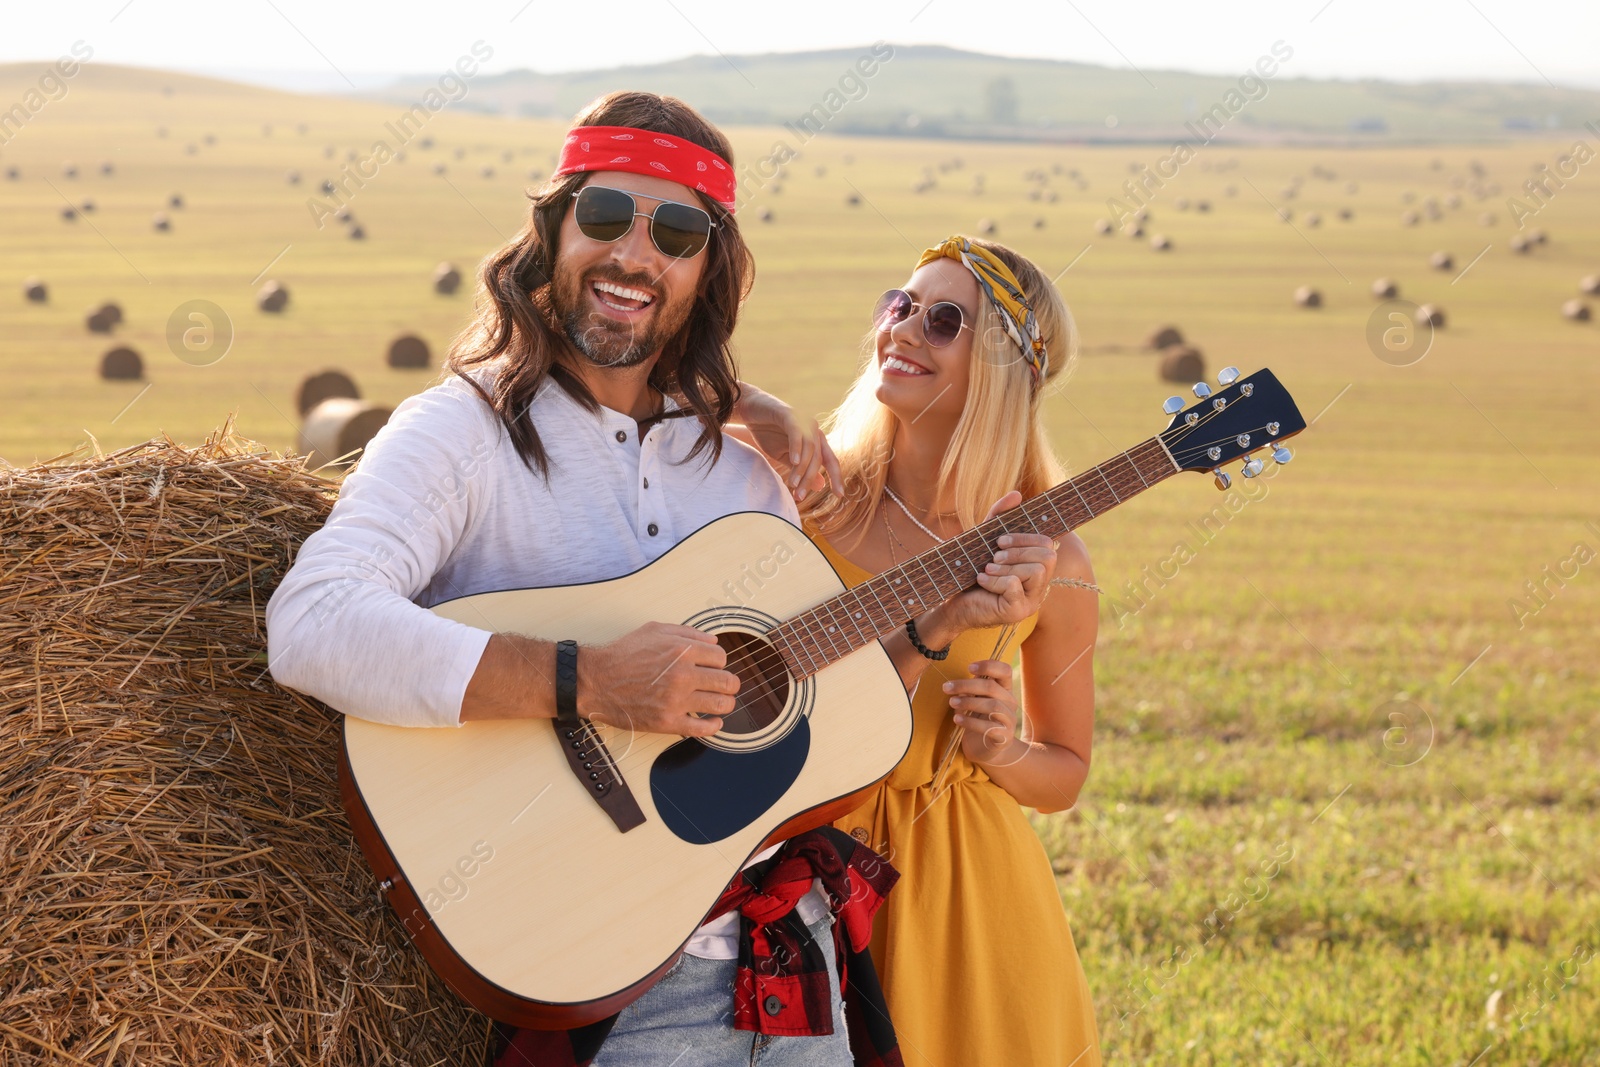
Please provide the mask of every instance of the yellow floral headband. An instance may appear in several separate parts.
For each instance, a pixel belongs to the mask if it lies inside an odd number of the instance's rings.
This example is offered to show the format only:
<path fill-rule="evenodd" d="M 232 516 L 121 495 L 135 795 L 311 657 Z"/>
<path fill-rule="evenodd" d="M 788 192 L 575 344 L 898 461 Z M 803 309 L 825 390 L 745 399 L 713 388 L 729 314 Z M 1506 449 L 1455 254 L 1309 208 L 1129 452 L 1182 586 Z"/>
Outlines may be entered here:
<path fill-rule="evenodd" d="M 1041 381 L 1046 371 L 1048 357 L 1036 318 L 1016 276 L 1000 259 L 988 251 L 971 243 L 969 239 L 958 235 L 949 238 L 940 245 L 926 250 L 917 264 L 918 268 L 941 258 L 948 258 L 961 263 L 975 276 L 981 288 L 999 313 L 1008 336 L 1016 343 L 1028 365 L 1035 385 Z"/>

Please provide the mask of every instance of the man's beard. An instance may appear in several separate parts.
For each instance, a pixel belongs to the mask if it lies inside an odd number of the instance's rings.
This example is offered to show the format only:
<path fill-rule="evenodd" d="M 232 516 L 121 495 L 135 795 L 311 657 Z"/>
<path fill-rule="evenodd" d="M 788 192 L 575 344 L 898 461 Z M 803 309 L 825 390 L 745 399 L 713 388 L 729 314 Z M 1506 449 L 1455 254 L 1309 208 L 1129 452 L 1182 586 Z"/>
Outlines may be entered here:
<path fill-rule="evenodd" d="M 648 277 L 601 272 L 585 275 L 568 271 L 552 288 L 553 309 L 572 346 L 594 366 L 610 369 L 633 367 L 647 360 L 682 330 L 689 318 L 695 299 L 692 291 L 675 304 L 666 303 L 660 296 L 652 305 L 649 325 L 641 328 L 631 321 L 620 321 L 592 310 L 588 305 L 589 288 L 594 281 L 605 280 L 624 287 L 660 292 Z"/>

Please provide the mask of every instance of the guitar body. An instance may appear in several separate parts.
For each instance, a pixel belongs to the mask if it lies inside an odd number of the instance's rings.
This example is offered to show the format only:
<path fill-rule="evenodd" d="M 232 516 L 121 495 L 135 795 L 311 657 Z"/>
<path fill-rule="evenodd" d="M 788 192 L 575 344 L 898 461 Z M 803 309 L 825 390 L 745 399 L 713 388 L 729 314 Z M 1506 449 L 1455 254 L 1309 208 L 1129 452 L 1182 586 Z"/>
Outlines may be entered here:
<path fill-rule="evenodd" d="M 912 719 L 903 683 L 881 646 L 871 641 L 807 678 L 794 679 L 760 634 L 844 591 L 844 585 L 820 551 L 793 524 L 763 513 L 739 513 L 710 523 L 639 572 L 587 585 L 484 593 L 436 605 L 434 612 L 480 629 L 591 644 L 607 643 L 650 621 L 682 622 L 719 635 L 741 680 L 741 707 L 714 737 L 698 739 L 596 727 L 645 821 L 623 833 L 571 769 L 553 723 L 549 719 L 473 722 L 454 730 L 393 727 L 346 716 L 341 774 L 347 809 L 364 852 L 415 942 L 438 973 L 467 1001 L 499 1021 L 545 1028 L 570 1028 L 605 1018 L 639 996 L 668 967 L 745 861 L 765 846 L 841 816 L 894 767 L 909 745 Z"/>

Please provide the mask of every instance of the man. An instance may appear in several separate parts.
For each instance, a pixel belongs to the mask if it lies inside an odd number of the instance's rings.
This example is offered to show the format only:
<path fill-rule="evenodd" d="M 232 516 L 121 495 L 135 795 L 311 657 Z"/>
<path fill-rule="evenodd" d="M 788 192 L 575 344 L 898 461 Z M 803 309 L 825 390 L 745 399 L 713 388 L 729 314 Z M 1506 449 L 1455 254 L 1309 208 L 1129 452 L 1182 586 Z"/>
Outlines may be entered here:
<path fill-rule="evenodd" d="M 721 434 L 740 396 L 728 343 L 754 266 L 732 216 L 735 199 L 731 151 L 724 136 L 680 100 L 622 91 L 601 98 L 579 114 L 553 178 L 536 194 L 525 230 L 485 264 L 479 312 L 449 353 L 453 378 L 401 403 L 346 482 L 324 528 L 310 536 L 267 607 L 269 662 L 275 678 L 352 715 L 397 725 L 451 727 L 489 718 L 555 717 L 561 711 L 615 726 L 687 736 L 715 734 L 739 687 L 720 646 L 706 633 L 670 622 L 650 623 L 608 644 L 573 650 L 544 640 L 474 629 L 425 610 L 441 601 L 493 590 L 594 582 L 637 571 L 705 524 L 735 511 L 761 510 L 798 522 L 792 495 L 755 451 Z M 775 1035 L 762 1013 L 728 1009 L 751 928 L 734 909 L 696 930 L 677 966 L 616 1018 L 570 1033 L 507 1032 L 502 1063 L 584 1063 L 614 1063 L 743 1064 L 760 1048 L 763 1063 L 837 1064 L 857 1061 L 898 1063 L 891 1033 L 843 1034 L 837 964 L 826 968 L 828 996 Z M 1035 537 L 978 587 L 916 620 L 924 639 L 936 648 L 966 627 L 1037 608 L 1054 558 L 1047 540 Z M 836 901 L 819 893 L 795 848 L 761 868 L 788 886 L 804 933 L 790 962 L 843 959 L 851 946 L 833 942 Z M 902 634 L 883 642 L 910 686 L 927 662 Z M 576 694 L 555 683 L 576 662 Z"/>

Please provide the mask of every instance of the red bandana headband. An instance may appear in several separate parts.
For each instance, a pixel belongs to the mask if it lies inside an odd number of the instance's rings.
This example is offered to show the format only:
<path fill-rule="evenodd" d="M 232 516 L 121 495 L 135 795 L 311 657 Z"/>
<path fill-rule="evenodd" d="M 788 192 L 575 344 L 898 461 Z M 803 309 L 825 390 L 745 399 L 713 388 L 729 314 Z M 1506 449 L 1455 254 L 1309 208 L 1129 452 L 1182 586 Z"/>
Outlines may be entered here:
<path fill-rule="evenodd" d="M 584 171 L 620 171 L 665 178 L 706 194 L 732 213 L 735 208 L 735 175 L 728 163 L 715 153 L 683 138 L 665 136 L 652 131 L 624 127 L 587 126 L 574 128 L 564 141 L 556 177 Z"/>

